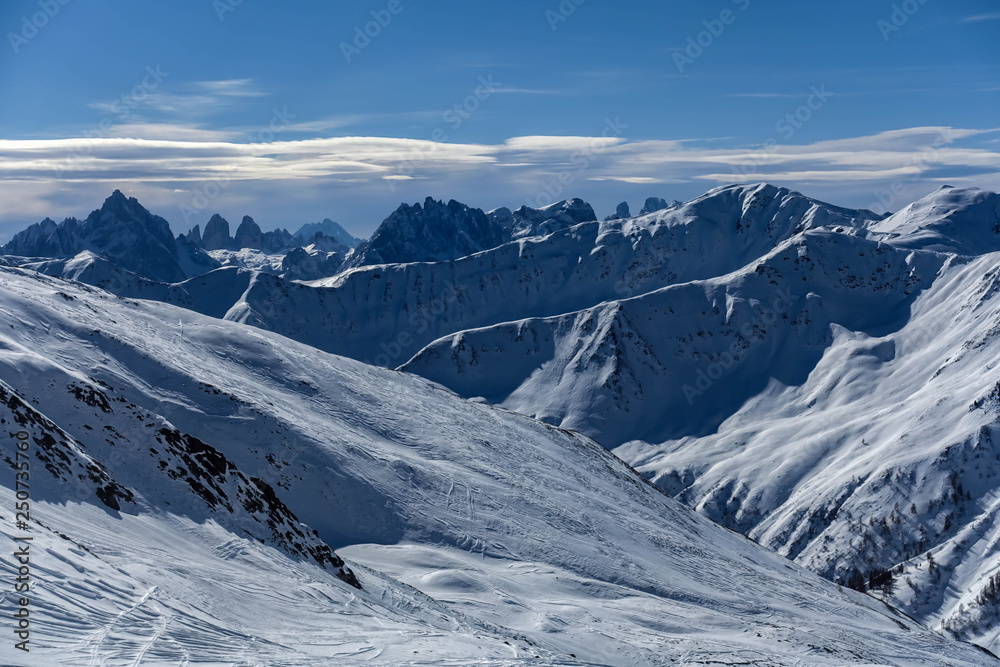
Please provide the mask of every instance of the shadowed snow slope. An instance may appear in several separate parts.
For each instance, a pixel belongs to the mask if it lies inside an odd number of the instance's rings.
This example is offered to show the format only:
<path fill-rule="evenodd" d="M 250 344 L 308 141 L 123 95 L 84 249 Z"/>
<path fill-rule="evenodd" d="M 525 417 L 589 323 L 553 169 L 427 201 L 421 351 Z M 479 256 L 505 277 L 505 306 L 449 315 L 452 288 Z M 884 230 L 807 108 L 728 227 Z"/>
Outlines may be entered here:
<path fill-rule="evenodd" d="M 662 494 L 596 443 L 581 435 L 461 398 L 418 378 L 322 353 L 271 333 L 162 304 L 131 300 L 22 269 L 0 268 L 0 418 L 10 431 L 29 430 L 32 446 L 32 654 L 21 655 L 8 639 L 0 647 L 0 663 L 41 665 L 236 664 L 299 665 L 355 664 L 632 665 L 686 663 L 781 665 L 993 665 L 998 661 L 975 647 L 942 638 L 870 597 L 842 589 L 698 515 Z M 14 461 L 14 438 L 3 438 L 3 459 Z M 13 498 L 13 473 L 2 479 L 6 497 Z M 14 523 L 5 510 L 2 532 L 11 537 Z M 15 575 L 9 558 L 0 567 L 9 582 Z"/>

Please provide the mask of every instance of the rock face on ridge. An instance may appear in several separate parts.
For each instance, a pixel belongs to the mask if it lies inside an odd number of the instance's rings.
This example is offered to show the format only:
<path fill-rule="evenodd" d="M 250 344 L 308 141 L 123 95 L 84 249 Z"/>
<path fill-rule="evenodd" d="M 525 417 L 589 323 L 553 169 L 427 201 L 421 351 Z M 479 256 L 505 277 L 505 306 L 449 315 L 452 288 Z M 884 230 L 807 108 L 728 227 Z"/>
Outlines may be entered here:
<path fill-rule="evenodd" d="M 234 240 L 237 249 L 248 248 L 260 250 L 263 247 L 262 230 L 250 216 L 245 216 L 237 230 Z"/>
<path fill-rule="evenodd" d="M 369 241 L 362 243 L 348 262 L 349 267 L 389 263 L 440 261 L 455 259 L 501 245 L 508 240 L 502 227 L 494 222 L 482 211 L 452 200 L 446 204 L 428 197 L 423 204 L 402 205 L 384 221 Z"/>
<path fill-rule="evenodd" d="M 47 219 L 18 234 L 4 248 L 4 254 L 34 257 L 69 258 L 84 250 L 89 250 L 113 262 L 124 269 L 161 282 L 180 282 L 188 277 L 181 264 L 182 259 L 174 237 L 166 220 L 149 212 L 134 198 L 127 197 L 116 189 L 99 210 L 94 210 L 82 224 L 71 218 L 58 225 Z M 195 257 L 202 251 L 193 247 Z"/>
<path fill-rule="evenodd" d="M 205 232 L 203 238 L 204 248 L 209 251 L 227 249 L 232 245 L 233 241 L 230 235 L 230 227 L 228 221 L 224 219 L 221 215 L 215 213 L 206 225 Z"/>

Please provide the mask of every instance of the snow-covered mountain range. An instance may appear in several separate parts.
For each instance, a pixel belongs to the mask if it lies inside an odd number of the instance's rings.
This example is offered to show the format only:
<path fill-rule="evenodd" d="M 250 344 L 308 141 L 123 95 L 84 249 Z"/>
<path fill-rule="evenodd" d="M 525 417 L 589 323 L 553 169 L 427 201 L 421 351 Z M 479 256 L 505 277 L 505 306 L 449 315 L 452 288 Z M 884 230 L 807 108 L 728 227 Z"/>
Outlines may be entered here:
<path fill-rule="evenodd" d="M 19 233 L 3 247 L 4 254 L 28 257 L 69 258 L 83 251 L 96 251 L 123 269 L 140 273 L 150 279 L 165 282 L 175 282 L 217 267 L 210 258 L 198 249 L 183 241 L 175 240 L 165 219 L 151 214 L 133 198 L 128 198 L 117 190 L 105 202 L 101 209 L 95 210 L 82 222 L 72 217 L 57 225 L 53 220 L 47 219 Z"/>
<path fill-rule="evenodd" d="M 185 531 L 219 511 L 198 493 L 175 515 L 164 500 L 192 488 L 185 459 L 196 440 L 226 460 L 216 484 L 233 508 L 216 521 L 217 540 L 235 532 L 264 541 L 251 560 L 266 571 L 290 558 L 330 573 L 337 587 L 371 576 L 403 607 L 367 607 L 373 629 L 390 613 L 410 630 L 398 643 L 370 640 L 391 664 L 433 618 L 448 627 L 454 660 L 514 660 L 535 650 L 552 664 L 648 664 L 721 659 L 721 646 L 735 641 L 734 664 L 980 664 L 955 644 L 936 645 L 902 617 L 914 647 L 897 652 L 895 630 L 870 619 L 871 600 L 846 588 L 871 589 L 930 629 L 1000 651 L 999 449 L 1000 376 L 996 376 L 1000 240 L 1000 195 L 973 189 L 942 188 L 892 216 L 834 206 L 773 185 L 722 186 L 686 203 L 649 198 L 636 218 L 626 204 L 603 223 L 583 200 L 484 212 L 453 201 L 403 205 L 355 250 L 319 228 L 313 238 L 267 232 L 246 219 L 233 239 L 221 218 L 168 244 L 159 219 L 117 193 L 84 223 L 43 221 L 5 245 L 3 280 L 12 287 L 2 306 L 18 336 L 0 380 L 62 431 L 75 466 L 113 484 L 120 512 L 146 517 L 148 530 Z M 156 427 L 127 429 L 98 408 L 86 425 L 147 443 L 178 476 L 165 488 L 153 461 L 116 458 L 121 440 L 91 437 L 59 391 L 73 382 L 84 392 L 118 390 Z M 730 607 L 719 613 L 718 597 L 774 606 L 769 624 L 821 633 L 821 642 L 794 635 L 786 648 Z M 778 582 L 801 565 L 844 588 L 836 603 L 800 601 Z M 831 647 L 821 614 L 846 617 L 857 651 L 801 652 L 803 644 Z M 691 513 L 674 500 L 797 563 L 784 563 Z M 508 653 L 468 653 L 478 634 L 498 640 Z M 674 501 L 660 495 L 593 443 L 609 448 Z M 433 614 L 418 613 L 407 584 L 432 597 Z M 290 526 L 266 529 L 262 512 L 274 511 Z M 249 582 L 257 571 L 240 561 L 231 576 Z M 29 381 L 48 362 L 66 375 Z M 101 350 L 76 361 L 68 350 L 90 344 Z M 164 267 L 135 257 L 166 254 Z M 335 519 L 317 496 L 342 509 Z M 101 226 L 128 232 L 113 241 Z M 451 515 L 461 495 L 463 520 Z M 704 572 L 740 572 L 720 580 Z"/>
<path fill-rule="evenodd" d="M 942 189 L 887 219 L 874 222 L 858 211 L 851 222 L 797 214 L 803 224 L 790 232 L 772 232 L 771 214 L 763 213 L 749 239 L 767 239 L 774 247 L 728 273 L 722 266 L 709 278 L 680 277 L 665 287 L 551 317 L 536 317 L 452 333 L 424 348 L 402 367 L 456 390 L 597 438 L 676 498 L 833 580 L 848 584 L 881 570 L 896 571 L 895 603 L 923 622 L 996 646 L 998 638 L 995 576 L 1000 566 L 996 527 L 1000 454 L 993 449 L 998 426 L 996 377 L 997 267 L 1000 257 L 1000 196 L 982 191 Z M 664 224 L 681 240 L 696 236 L 696 218 L 671 217 L 638 221 L 654 238 Z M 717 256 L 731 257 L 750 216 L 728 220 L 729 246 L 715 245 Z M 656 271 L 674 266 L 675 253 L 667 252 Z M 776 198 L 768 196 L 761 210 L 781 208 Z"/>
<path fill-rule="evenodd" d="M 32 652 L 26 656 L 4 641 L 0 653 L 3 664 L 542 665 L 747 664 L 770 665 L 992 665 L 998 661 L 979 648 L 946 639 L 868 595 L 839 587 L 693 512 L 669 498 L 591 439 L 504 410 L 463 399 L 420 378 L 326 354 L 275 334 L 155 302 L 123 299 L 92 287 L 20 268 L 0 268 L 0 422 L 28 432 L 35 457 L 31 475 Z M 16 439 L 3 439 L 3 458 L 13 465 Z M 5 558 L 0 568 L 9 580 L 17 569 Z M 1 482 L 13 498 L 12 474 Z M 4 534 L 15 531 L 5 510 Z"/>
<path fill-rule="evenodd" d="M 313 280 L 334 275 L 360 242 L 331 220 L 305 225 L 294 235 L 283 229 L 264 232 L 251 216 L 244 216 L 233 237 L 228 221 L 220 215 L 213 215 L 206 224 L 203 236 L 200 224 L 175 239 L 166 220 L 149 212 L 136 200 L 117 190 L 83 222 L 69 218 L 58 224 L 48 218 L 19 233 L 0 249 L 1 254 L 23 259 L 6 261 L 23 265 L 34 259 L 72 260 L 79 276 L 79 266 L 100 258 L 143 279 L 169 284 L 198 276 L 225 265 L 281 275 L 291 280 Z M 51 264 L 48 269 L 54 271 L 57 265 Z"/>
<path fill-rule="evenodd" d="M 356 248 L 364 240 L 353 236 L 348 232 L 338 223 L 326 217 L 322 222 L 303 225 L 292 237 L 305 242 L 310 242 L 314 240 L 317 234 L 321 234 L 332 239 L 341 245 L 351 248 Z"/>

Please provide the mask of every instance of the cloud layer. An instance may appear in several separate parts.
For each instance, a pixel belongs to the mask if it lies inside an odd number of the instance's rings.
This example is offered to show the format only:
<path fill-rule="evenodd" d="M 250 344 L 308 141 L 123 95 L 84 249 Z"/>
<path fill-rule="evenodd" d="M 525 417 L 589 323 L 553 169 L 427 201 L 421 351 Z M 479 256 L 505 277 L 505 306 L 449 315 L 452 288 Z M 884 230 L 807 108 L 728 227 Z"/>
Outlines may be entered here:
<path fill-rule="evenodd" d="M 460 198 L 477 207 L 539 205 L 570 196 L 588 198 L 601 212 L 619 200 L 647 195 L 689 197 L 725 182 L 770 181 L 834 200 L 836 204 L 894 209 L 944 182 L 1000 189 L 1000 148 L 997 131 L 938 127 L 909 128 L 868 136 L 797 145 L 775 139 L 758 146 L 719 147 L 718 142 L 628 140 L 615 119 L 609 119 L 600 137 L 544 136 L 516 137 L 499 144 L 463 144 L 381 137 L 346 137 L 282 140 L 296 129 L 277 109 L 272 123 L 237 140 L 189 127 L 166 125 L 121 125 L 102 136 L 43 140 L 0 140 L 0 194 L 5 202 L 0 219 L 4 236 L 44 216 L 84 215 L 115 187 L 134 193 L 182 230 L 207 219 L 216 210 L 262 215 L 272 225 L 291 225 L 334 214 L 366 234 L 399 203 L 429 195 Z M 243 81 L 227 82 L 231 94 L 252 94 Z"/>

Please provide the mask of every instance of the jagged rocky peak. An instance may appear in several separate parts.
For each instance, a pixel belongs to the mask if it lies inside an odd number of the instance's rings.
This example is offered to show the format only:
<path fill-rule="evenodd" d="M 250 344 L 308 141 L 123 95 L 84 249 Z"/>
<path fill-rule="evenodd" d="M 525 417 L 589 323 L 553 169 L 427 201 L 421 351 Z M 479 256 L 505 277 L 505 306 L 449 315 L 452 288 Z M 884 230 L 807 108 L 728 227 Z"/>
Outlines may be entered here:
<path fill-rule="evenodd" d="M 421 204 L 403 204 L 382 223 L 370 240 L 360 245 L 348 265 L 352 267 L 377 264 L 451 260 L 498 246 L 507 241 L 508 237 L 503 228 L 490 219 L 483 211 L 452 200 L 446 204 L 429 197 Z"/>
<path fill-rule="evenodd" d="M 183 234 L 178 237 L 178 240 L 184 240 L 194 246 L 200 248 L 204 247 L 200 229 L 200 225 L 196 224 L 187 234 Z"/>
<path fill-rule="evenodd" d="M 76 237 L 81 223 L 74 218 L 68 218 L 58 225 L 48 217 L 41 222 L 34 224 L 14 236 L 2 249 L 2 254 L 30 257 L 70 258 L 81 250 L 81 241 Z"/>
<path fill-rule="evenodd" d="M 284 251 L 293 246 L 295 241 L 291 233 L 284 229 L 279 229 L 267 232 L 264 232 L 261 237 L 261 248 L 264 252 L 273 253 L 279 253 Z"/>
<path fill-rule="evenodd" d="M 134 198 L 127 197 L 119 190 L 115 190 L 100 209 L 93 211 L 80 228 L 78 234 L 84 246 L 93 249 L 122 268 L 161 282 L 180 282 L 187 277 L 179 262 L 178 253 L 174 236 L 166 220 L 149 212 Z"/>
<path fill-rule="evenodd" d="M 171 245 L 174 238 L 168 222 L 164 218 L 152 214 L 133 197 L 127 197 L 119 190 L 115 190 L 111 196 L 107 198 L 101 208 L 96 210 L 89 215 L 81 229 L 82 234 L 91 239 L 98 237 L 107 230 L 126 228 L 150 234 L 166 246 Z"/>
<path fill-rule="evenodd" d="M 260 250 L 262 247 L 262 240 L 263 232 L 257 223 L 249 216 L 245 216 L 237 230 L 235 237 L 235 243 L 238 248 L 247 248 Z"/>
<path fill-rule="evenodd" d="M 203 247 L 208 251 L 251 249 L 260 250 L 266 253 L 276 254 L 285 251 L 293 246 L 293 237 L 287 230 L 281 229 L 267 232 L 263 232 L 258 224 L 249 216 L 245 216 L 237 229 L 234 237 L 230 236 L 230 227 L 228 221 L 219 214 L 215 214 L 207 224 L 203 238 Z"/>
<path fill-rule="evenodd" d="M 605 221 L 622 220 L 627 219 L 631 217 L 630 207 L 627 202 L 621 202 L 616 209 L 616 213 L 606 218 Z"/>
<path fill-rule="evenodd" d="M 678 206 L 682 204 L 679 200 L 675 200 L 669 203 L 664 199 L 659 197 L 648 197 L 645 203 L 639 214 L 640 215 L 645 215 L 666 209 Z"/>
<path fill-rule="evenodd" d="M 205 232 L 203 238 L 203 243 L 206 250 L 220 250 L 229 248 L 232 244 L 232 239 L 230 235 L 230 227 L 228 221 L 218 214 L 214 214 L 206 225 Z"/>
<path fill-rule="evenodd" d="M 591 205 L 578 198 L 558 202 L 538 209 L 522 206 L 513 212 L 513 227 L 511 236 L 513 240 L 534 236 L 541 236 L 550 234 L 577 224 L 597 221 L 597 217 Z"/>
<path fill-rule="evenodd" d="M 505 235 L 509 236 L 513 228 L 514 222 L 513 212 L 508 207 L 501 207 L 486 213 L 487 217 L 497 226 L 504 230 Z"/>
<path fill-rule="evenodd" d="M 119 268 L 158 282 L 180 282 L 192 275 L 192 271 L 202 272 L 217 267 L 200 247 L 201 240 L 198 228 L 175 239 L 168 223 L 164 218 L 152 214 L 134 198 L 127 197 L 118 189 L 82 222 L 70 217 L 57 226 L 50 218 L 30 227 L 17 235 L 3 248 L 4 254 L 55 259 L 70 259 L 85 251 L 101 257 Z"/>
<path fill-rule="evenodd" d="M 41 235 L 46 235 L 54 233 L 58 227 L 57 223 L 50 218 L 47 217 L 41 222 L 31 226 L 29 229 L 35 230 L 35 233 Z"/>

